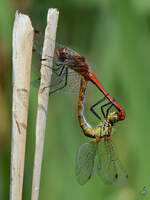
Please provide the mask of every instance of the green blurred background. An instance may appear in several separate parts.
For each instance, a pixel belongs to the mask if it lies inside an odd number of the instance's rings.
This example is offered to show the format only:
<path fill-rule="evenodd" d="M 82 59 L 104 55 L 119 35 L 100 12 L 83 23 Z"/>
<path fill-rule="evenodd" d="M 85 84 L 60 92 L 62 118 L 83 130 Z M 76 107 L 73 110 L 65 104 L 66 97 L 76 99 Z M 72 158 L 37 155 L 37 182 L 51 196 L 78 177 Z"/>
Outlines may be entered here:
<path fill-rule="evenodd" d="M 108 92 L 125 108 L 126 114 L 126 120 L 116 126 L 113 140 L 117 148 L 117 151 L 122 162 L 129 175 L 129 180 L 124 186 L 120 187 L 112 185 L 106 185 L 100 180 L 99 175 L 95 177 L 84 186 L 80 186 L 76 181 L 74 173 L 76 151 L 80 145 L 89 140 L 83 136 L 82 131 L 79 126 L 77 116 L 77 95 L 57 94 L 50 97 L 49 106 L 42 171 L 40 194 L 39 199 L 68 200 L 98 199 L 117 200 L 132 200 L 150 199 L 150 129 L 149 125 L 150 121 L 150 60 L 150 1 L 146 0 L 128 0 L 124 1 L 118 0 L 113 1 L 103 0 L 42 0 L 26 0 L 22 1 L 16 0 L 0 0 L 0 84 L 0 200 L 4 200 L 9 198 L 9 184 L 11 133 L 11 111 L 12 89 L 12 53 L 11 49 L 12 43 L 12 32 L 14 17 L 16 9 L 30 16 L 32 20 L 33 25 L 36 29 L 43 30 L 46 24 L 46 17 L 48 8 L 58 8 L 60 12 L 57 36 L 57 41 L 74 48 L 82 55 L 86 56 L 94 72 L 101 81 Z M 31 195 L 32 175 L 34 154 L 35 134 L 35 126 L 37 99 L 38 88 L 31 87 L 28 126 L 24 185 L 23 192 L 23 200 L 29 200 Z M 91 92 L 88 99 L 93 103 L 99 100 L 98 94 L 98 90 Z M 87 110 L 88 119 L 91 123 L 96 124 L 95 120 Z M 143 196 L 139 193 L 145 185 L 147 191 L 147 195 Z"/>

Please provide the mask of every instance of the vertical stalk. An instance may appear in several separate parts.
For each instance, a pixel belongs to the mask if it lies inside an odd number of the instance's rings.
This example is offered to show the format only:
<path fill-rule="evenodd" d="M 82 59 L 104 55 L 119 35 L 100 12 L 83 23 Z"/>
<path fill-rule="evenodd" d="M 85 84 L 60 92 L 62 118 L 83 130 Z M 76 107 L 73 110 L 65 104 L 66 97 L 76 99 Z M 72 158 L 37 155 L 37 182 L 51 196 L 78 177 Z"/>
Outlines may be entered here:
<path fill-rule="evenodd" d="M 44 61 L 42 61 L 41 68 L 41 81 L 38 96 L 38 107 L 36 125 L 36 143 L 35 150 L 34 169 L 33 174 L 32 193 L 32 200 L 38 200 L 40 184 L 41 168 L 42 164 L 43 152 L 45 133 L 46 122 L 46 118 L 48 103 L 50 87 L 46 87 L 50 85 L 52 72 L 51 70 L 50 67 L 51 68 L 53 64 L 53 60 L 55 44 L 56 33 L 58 18 L 59 12 L 55 9 L 49 9 L 48 11 L 47 22 L 47 26 L 45 32 L 45 36 L 43 48 L 42 58 L 50 57 L 49 58 L 49 63 L 50 68 L 47 67 L 44 66 Z"/>
<path fill-rule="evenodd" d="M 11 163 L 10 194 L 10 200 L 21 200 L 22 198 L 23 177 L 24 171 L 25 148 L 26 142 L 27 117 L 28 115 L 28 104 L 30 84 L 30 78 L 31 60 L 32 56 L 33 34 L 33 29 L 29 17 L 25 15 L 20 14 L 16 12 L 13 30 L 13 92 L 12 115 L 12 129 L 11 152 Z"/>

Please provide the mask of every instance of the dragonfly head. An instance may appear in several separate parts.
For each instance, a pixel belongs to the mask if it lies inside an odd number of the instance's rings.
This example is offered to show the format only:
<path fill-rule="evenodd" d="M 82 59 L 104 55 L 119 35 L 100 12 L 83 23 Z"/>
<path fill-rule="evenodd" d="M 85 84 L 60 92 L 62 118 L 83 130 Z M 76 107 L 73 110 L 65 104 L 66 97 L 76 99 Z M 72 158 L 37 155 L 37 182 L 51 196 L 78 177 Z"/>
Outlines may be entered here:
<path fill-rule="evenodd" d="M 118 113 L 116 112 L 112 112 L 108 114 L 107 119 L 108 122 L 113 125 L 114 123 L 118 122 Z"/>
<path fill-rule="evenodd" d="M 85 57 L 81 56 L 79 56 L 79 60 L 84 63 L 86 62 L 86 61 Z"/>
<path fill-rule="evenodd" d="M 68 54 L 67 49 L 66 47 L 63 47 L 58 49 L 57 48 L 56 55 L 58 58 L 59 59 L 63 61 L 67 58 Z"/>

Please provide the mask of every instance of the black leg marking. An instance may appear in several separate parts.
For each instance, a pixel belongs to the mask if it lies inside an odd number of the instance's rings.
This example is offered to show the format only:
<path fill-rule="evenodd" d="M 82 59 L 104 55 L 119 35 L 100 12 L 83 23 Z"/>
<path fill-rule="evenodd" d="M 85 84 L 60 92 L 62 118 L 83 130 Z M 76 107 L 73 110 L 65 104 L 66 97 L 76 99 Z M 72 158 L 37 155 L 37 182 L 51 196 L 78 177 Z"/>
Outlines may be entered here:
<path fill-rule="evenodd" d="M 99 104 L 100 104 L 104 101 L 106 97 L 103 98 L 93 105 L 92 105 L 90 109 L 93 114 L 100 120 L 101 120 L 101 118 L 96 112 L 94 109 L 96 105 L 97 106 Z"/>
<path fill-rule="evenodd" d="M 61 71 L 63 71 L 62 69 L 64 69 L 65 68 L 65 65 L 64 64 L 60 64 L 56 66 L 60 66 L 56 68 L 56 67 L 51 67 L 48 65 L 42 63 L 43 66 L 46 67 L 57 73 L 56 72 L 61 69 Z M 56 73 L 59 76 L 60 76 L 59 73 L 58 74 Z M 61 69 L 61 68 L 63 68 Z"/>
<path fill-rule="evenodd" d="M 64 70 L 65 66 L 64 64 L 60 67 L 62 67 L 61 71 L 59 72 L 58 76 L 61 76 Z M 68 67 L 67 70 L 68 72 Z"/>
<path fill-rule="evenodd" d="M 115 105 L 111 102 L 111 104 L 108 108 L 106 114 L 106 118 L 108 116 L 109 112 L 112 107 L 113 106 Z"/>
<path fill-rule="evenodd" d="M 105 119 L 107 116 L 107 112 L 106 114 L 105 116 L 104 107 L 106 107 L 108 105 L 112 104 L 112 102 L 109 102 L 101 106 L 101 111 Z M 108 113 L 110 111 L 107 110 Z M 107 108 L 110 109 L 110 108 L 111 107 Z"/>
<path fill-rule="evenodd" d="M 50 91 L 49 95 L 58 91 L 66 87 L 67 86 L 68 76 L 68 68 L 65 68 L 65 81 L 64 85 L 52 91 Z M 62 81 L 61 79 L 60 83 Z M 44 90 L 46 88 L 45 86 Z"/>

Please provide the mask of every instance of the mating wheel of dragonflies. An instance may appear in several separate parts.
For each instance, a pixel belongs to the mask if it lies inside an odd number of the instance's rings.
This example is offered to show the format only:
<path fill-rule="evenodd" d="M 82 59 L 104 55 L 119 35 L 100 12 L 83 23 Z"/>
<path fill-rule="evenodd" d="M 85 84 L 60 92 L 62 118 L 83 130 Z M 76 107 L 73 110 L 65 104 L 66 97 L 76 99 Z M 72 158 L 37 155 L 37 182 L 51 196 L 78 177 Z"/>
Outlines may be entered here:
<path fill-rule="evenodd" d="M 94 115 L 99 119 L 101 119 L 100 115 L 96 113 L 94 109 L 98 104 L 102 104 L 107 98 L 108 102 L 103 104 L 101 107 L 101 110 L 104 117 L 105 118 L 108 113 L 105 114 L 104 110 L 104 106 L 105 107 L 109 105 L 112 107 L 115 107 L 118 112 L 118 120 L 124 120 L 125 118 L 125 112 L 122 106 L 119 105 L 106 91 L 103 87 L 102 85 L 93 72 L 90 71 L 90 68 L 85 58 L 86 57 L 81 56 L 75 51 L 63 45 L 56 43 L 55 54 L 53 60 L 53 67 L 51 67 L 52 72 L 51 85 L 44 87 L 50 87 L 50 94 L 60 91 L 65 90 L 72 90 L 76 91 L 76 87 L 79 91 L 81 76 L 83 76 L 87 80 L 85 81 L 89 81 L 95 85 L 100 91 L 103 95 L 103 98 L 98 101 L 98 102 L 91 106 L 91 110 Z M 36 52 L 40 54 L 38 55 L 42 55 L 43 36 L 39 31 L 35 31 L 34 50 Z M 45 58 L 41 58 L 42 65 L 46 67 L 49 67 L 49 63 L 50 57 L 46 56 Z"/>

